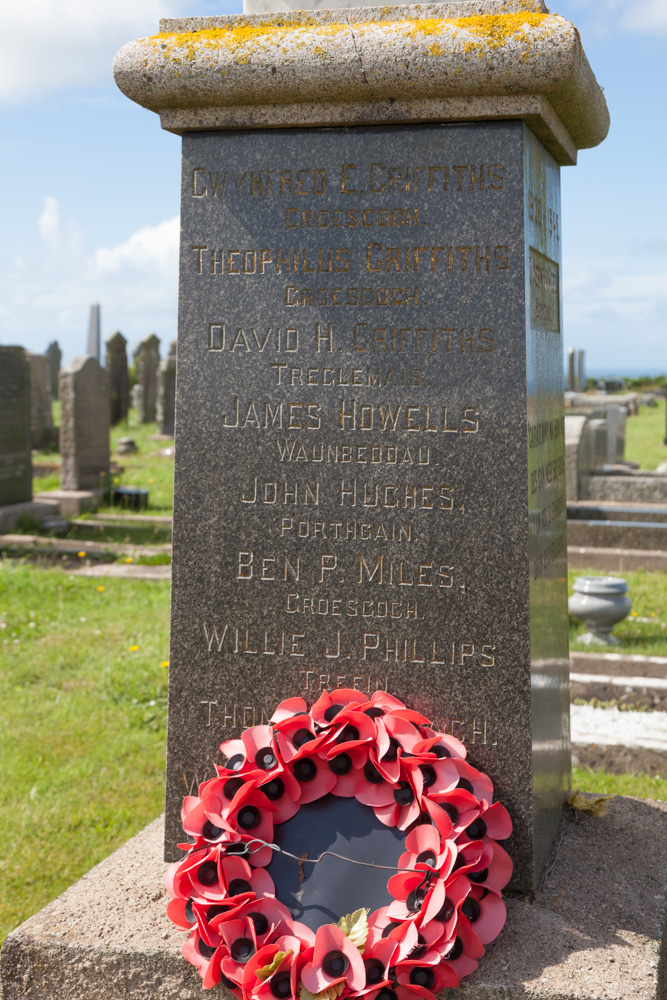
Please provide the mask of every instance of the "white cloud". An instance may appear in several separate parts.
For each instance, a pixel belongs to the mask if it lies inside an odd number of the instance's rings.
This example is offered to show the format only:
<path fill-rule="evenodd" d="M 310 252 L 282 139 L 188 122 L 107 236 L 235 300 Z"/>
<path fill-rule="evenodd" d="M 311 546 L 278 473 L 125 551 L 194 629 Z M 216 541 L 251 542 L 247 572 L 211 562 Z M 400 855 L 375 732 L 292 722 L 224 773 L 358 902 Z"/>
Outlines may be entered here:
<path fill-rule="evenodd" d="M 0 319 L 3 343 L 16 343 L 41 353 L 51 339 L 57 339 L 68 360 L 84 351 L 90 302 L 99 301 L 102 306 L 102 328 L 104 337 L 119 328 L 132 345 L 152 330 L 167 342 L 176 336 L 179 222 L 178 217 L 136 231 L 121 243 L 110 247 L 87 248 L 81 233 L 72 220 L 63 219 L 60 205 L 56 198 L 46 196 L 40 216 L 35 221 L 35 251 L 0 261 Z"/>
<path fill-rule="evenodd" d="M 157 33 L 160 17 L 187 13 L 194 0 L 184 0 L 179 4 L 174 0 L 32 0 L 28 3 L 17 2 L 4 4 L 0 37 L 0 101 L 17 102 L 57 89 L 110 83 L 113 56 L 122 45 L 134 38 Z"/>
<path fill-rule="evenodd" d="M 565 16 L 577 20 L 579 11 L 590 19 L 600 33 L 607 34 L 613 31 L 628 31 L 640 34 L 657 34 L 667 33 L 667 3 L 663 0 L 571 0 L 567 5 L 567 13 L 558 7 L 559 12 L 565 13 Z"/>

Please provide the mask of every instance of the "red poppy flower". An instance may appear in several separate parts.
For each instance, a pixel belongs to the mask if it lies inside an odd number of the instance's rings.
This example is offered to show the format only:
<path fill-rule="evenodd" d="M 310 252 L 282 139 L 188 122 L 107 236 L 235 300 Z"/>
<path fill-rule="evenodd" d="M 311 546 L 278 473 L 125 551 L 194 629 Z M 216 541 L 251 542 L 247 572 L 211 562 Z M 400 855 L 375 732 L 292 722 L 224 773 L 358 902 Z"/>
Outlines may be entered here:
<path fill-rule="evenodd" d="M 433 825 L 418 825 L 408 835 L 405 842 L 406 852 L 399 857 L 398 866 L 404 868 L 426 870 L 430 869 L 438 872 L 440 876 L 446 878 L 453 868 L 456 858 L 457 849 L 453 839 L 444 839 L 441 833 Z"/>
<path fill-rule="evenodd" d="M 372 993 L 374 997 L 381 988 L 390 984 L 389 969 L 393 962 L 399 947 L 398 943 L 390 938 L 380 938 L 372 944 L 366 943 L 363 954 L 366 984 L 362 989 L 358 991 L 357 996 L 362 996 Z"/>
<path fill-rule="evenodd" d="M 298 938 L 290 935 L 283 935 L 273 943 L 259 949 L 245 966 L 242 987 L 245 1000 L 298 1000 L 298 985 L 303 964 L 302 945 Z"/>
<path fill-rule="evenodd" d="M 307 990 L 314 994 L 339 983 L 344 983 L 349 991 L 355 994 L 365 986 L 365 972 L 363 959 L 358 949 L 344 933 L 335 924 L 321 925 L 316 932 L 315 943 L 311 959 L 304 966 L 302 972 L 302 981 Z"/>
<path fill-rule="evenodd" d="M 479 840 L 488 836 L 495 840 L 504 840 L 509 837 L 512 831 L 512 822 L 506 809 L 499 801 L 490 806 L 486 800 L 481 800 L 479 813 L 463 831 L 461 838 L 461 843 L 471 840 Z"/>
<path fill-rule="evenodd" d="M 472 926 L 475 933 L 483 944 L 488 944 L 499 935 L 506 921 L 506 907 L 502 898 L 491 890 L 486 889 L 481 886 L 473 885 L 460 907 L 462 913 Z"/>
<path fill-rule="evenodd" d="M 284 700 L 277 706 L 270 719 L 271 724 L 275 724 L 283 722 L 293 716 L 303 714 L 307 712 L 307 705 L 304 699 L 300 697 L 296 697 Z"/>
<path fill-rule="evenodd" d="M 322 730 L 327 730 L 333 725 L 337 715 L 346 707 L 354 705 L 358 707 L 362 706 L 367 700 L 362 693 L 353 689 L 336 689 L 330 693 L 324 691 L 310 709 L 310 714 L 315 724 Z"/>
<path fill-rule="evenodd" d="M 300 794 L 299 801 L 301 805 L 314 801 L 331 792 L 337 782 L 337 777 L 329 767 L 327 762 L 316 755 L 316 757 L 304 757 L 291 763 L 289 769 L 292 774 L 299 784 L 300 788 Z"/>
<path fill-rule="evenodd" d="M 354 797 L 359 783 L 363 776 L 363 769 L 367 759 L 367 755 L 363 747 L 358 747 L 340 751 L 329 755 L 322 752 L 320 756 L 330 770 L 336 777 L 336 782 L 331 790 L 331 794 L 342 797 Z"/>
<path fill-rule="evenodd" d="M 477 960 L 485 951 L 482 943 L 465 916 L 459 911 L 456 927 L 456 934 L 454 940 L 441 945 L 441 954 L 459 978 L 467 975 L 476 969 L 478 964 Z"/>
<path fill-rule="evenodd" d="M 281 758 L 288 764 L 304 756 L 310 756 L 317 753 L 328 737 L 327 733 L 317 734 L 313 720 L 309 714 L 302 714 L 288 718 L 275 726 L 275 739 Z"/>

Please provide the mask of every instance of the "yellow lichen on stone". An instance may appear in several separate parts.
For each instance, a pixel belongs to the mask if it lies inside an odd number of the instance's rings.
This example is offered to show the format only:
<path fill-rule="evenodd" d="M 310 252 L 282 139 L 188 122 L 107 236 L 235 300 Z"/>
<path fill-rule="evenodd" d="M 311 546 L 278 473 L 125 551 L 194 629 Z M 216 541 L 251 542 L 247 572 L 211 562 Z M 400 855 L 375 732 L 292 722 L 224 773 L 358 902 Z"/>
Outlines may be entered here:
<path fill-rule="evenodd" d="M 415 39 L 419 36 L 440 35 L 445 25 L 454 29 L 457 36 L 461 35 L 461 50 L 466 53 L 477 51 L 480 56 L 503 47 L 509 39 L 531 45 L 536 39 L 544 37 L 544 30 L 551 32 L 550 16 L 545 14 L 521 13 L 517 14 L 483 15 L 452 19 L 443 19 L 429 18 L 417 20 L 402 25 L 408 38 Z M 433 55 L 443 55 L 445 48 L 439 45 L 439 51 L 432 51 L 433 45 L 428 51 Z M 541 29 L 538 34 L 534 34 L 534 29 Z M 527 29 L 533 29 L 530 34 Z"/>

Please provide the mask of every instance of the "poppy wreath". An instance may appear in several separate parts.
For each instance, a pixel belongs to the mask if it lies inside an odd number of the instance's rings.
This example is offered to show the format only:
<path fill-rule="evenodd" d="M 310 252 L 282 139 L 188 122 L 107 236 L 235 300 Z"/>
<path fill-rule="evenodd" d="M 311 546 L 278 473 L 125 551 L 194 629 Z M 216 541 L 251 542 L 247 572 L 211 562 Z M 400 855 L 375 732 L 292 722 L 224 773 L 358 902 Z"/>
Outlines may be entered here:
<path fill-rule="evenodd" d="M 369 698 L 356 690 L 342 689 L 322 693 L 310 710 L 298 696 L 281 702 L 268 724 L 255 726 L 220 746 L 227 765 L 217 767 L 218 776 L 201 784 L 198 796 L 186 796 L 182 810 L 186 857 L 169 868 L 166 879 L 169 919 L 190 933 L 182 953 L 199 971 L 206 989 L 221 983 L 241 1000 L 334 1000 L 353 996 L 376 1000 L 432 1000 L 441 989 L 454 986 L 476 968 L 485 946 L 499 934 L 507 915 L 501 893 L 512 873 L 512 861 L 497 841 L 509 837 L 513 826 L 505 807 L 494 800 L 491 779 L 465 762 L 466 749 L 458 739 L 434 730 L 427 719 L 384 691 Z M 380 822 L 405 832 L 404 850 L 388 883 L 389 904 L 371 912 L 362 908 L 314 931 L 296 920 L 279 899 L 267 868 L 273 856 L 273 827 L 295 816 L 302 806 L 329 794 L 356 799 L 373 810 Z"/>

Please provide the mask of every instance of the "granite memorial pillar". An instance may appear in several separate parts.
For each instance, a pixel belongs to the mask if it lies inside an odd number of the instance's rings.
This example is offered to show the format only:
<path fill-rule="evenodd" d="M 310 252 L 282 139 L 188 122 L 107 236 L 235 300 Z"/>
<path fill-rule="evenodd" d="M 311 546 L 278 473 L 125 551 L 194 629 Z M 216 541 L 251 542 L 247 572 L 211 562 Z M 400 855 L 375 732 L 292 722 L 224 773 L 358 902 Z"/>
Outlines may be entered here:
<path fill-rule="evenodd" d="M 567 374 L 566 385 L 567 391 L 573 392 L 577 390 L 577 385 L 575 365 L 575 352 L 574 348 L 570 347 L 567 350 Z"/>
<path fill-rule="evenodd" d="M 470 761 L 487 771 L 512 814 L 515 832 L 507 845 L 515 864 L 515 888 L 534 890 L 557 827 L 570 773 L 559 169 L 607 133 L 607 109 L 573 26 L 535 1 L 489 2 L 473 6 L 461 3 L 282 13 L 278 24 L 260 15 L 162 21 L 160 35 L 125 46 L 116 58 L 115 78 L 126 95 L 160 113 L 163 127 L 183 136 L 179 344 L 167 783 L 166 854 L 176 853 L 181 799 L 210 772 L 220 741 L 264 720 L 282 697 L 300 694 L 312 702 L 323 687 L 386 688 L 466 742 Z"/>
<path fill-rule="evenodd" d="M 17 346 L 0 346 L 0 506 L 22 503 L 32 500 L 31 426 L 30 389 L 31 376 L 28 359 L 24 349 Z"/>
<path fill-rule="evenodd" d="M 60 432 L 61 466 L 61 482 L 63 490 L 82 490 L 99 488 L 101 483 L 109 474 L 109 382 L 107 373 L 95 358 L 88 356 L 75 359 L 60 372 L 59 391 L 61 403 L 61 428 Z"/>

